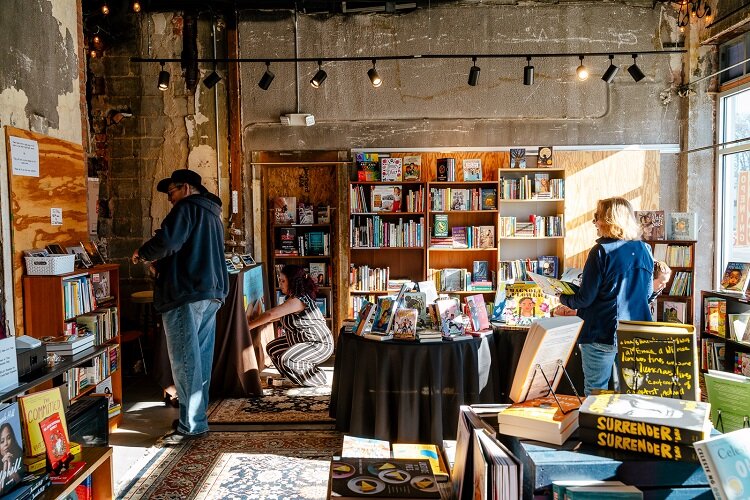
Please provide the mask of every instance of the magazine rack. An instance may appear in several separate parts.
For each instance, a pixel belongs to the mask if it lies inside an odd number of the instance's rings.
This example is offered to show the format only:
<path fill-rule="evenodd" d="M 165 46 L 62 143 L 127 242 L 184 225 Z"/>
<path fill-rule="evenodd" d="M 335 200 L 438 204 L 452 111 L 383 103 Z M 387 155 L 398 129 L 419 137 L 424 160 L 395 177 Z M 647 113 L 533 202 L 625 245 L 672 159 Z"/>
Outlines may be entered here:
<path fill-rule="evenodd" d="M 540 373 L 544 380 L 549 390 L 545 397 L 552 396 L 557 404 L 562 414 L 566 414 L 574 410 L 573 409 L 565 410 L 558 399 L 554 389 L 553 389 L 552 384 L 545 374 L 541 364 L 536 364 L 529 386 L 533 387 L 533 382 L 537 373 Z M 574 394 L 581 404 L 583 401 L 577 391 L 561 359 L 557 359 L 557 366 L 552 378 L 553 381 L 557 379 L 558 373 L 561 369 L 574 393 Z"/>
<path fill-rule="evenodd" d="M 671 393 L 677 395 L 679 399 L 682 399 L 686 392 L 679 382 L 680 376 L 677 359 L 677 343 L 675 339 L 669 339 L 639 338 L 645 343 L 657 343 L 668 344 L 671 346 L 672 354 L 672 358 Z M 634 375 L 633 379 L 635 384 L 633 388 L 634 392 L 638 394 L 639 387 L 637 382 L 640 378 L 641 373 L 638 368 L 637 361 L 638 355 L 642 353 L 634 346 L 632 350 L 634 354 L 633 359 L 633 368 L 632 368 Z"/>

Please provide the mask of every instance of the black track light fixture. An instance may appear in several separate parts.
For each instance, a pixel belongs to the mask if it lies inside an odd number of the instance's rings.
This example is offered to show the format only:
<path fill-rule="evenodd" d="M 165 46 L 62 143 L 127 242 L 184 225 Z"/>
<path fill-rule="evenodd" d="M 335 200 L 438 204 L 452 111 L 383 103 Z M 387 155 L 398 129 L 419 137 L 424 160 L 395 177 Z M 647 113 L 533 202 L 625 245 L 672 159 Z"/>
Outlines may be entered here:
<path fill-rule="evenodd" d="M 587 68 L 583 63 L 584 57 L 583 55 L 579 55 L 580 63 L 580 64 L 576 69 L 576 73 L 577 77 L 580 81 L 584 81 L 588 79 L 589 75 L 589 72 Z"/>
<path fill-rule="evenodd" d="M 480 67 L 476 66 L 477 57 L 472 57 L 472 61 L 473 65 L 470 69 L 468 80 L 468 85 L 473 86 L 477 85 L 480 72 Z"/>
<path fill-rule="evenodd" d="M 322 60 L 318 60 L 318 70 L 310 81 L 311 86 L 316 89 L 320 87 L 327 77 L 327 73 L 322 69 Z"/>
<path fill-rule="evenodd" d="M 203 80 L 203 84 L 209 89 L 211 89 L 222 80 L 222 77 L 214 70 Z"/>
<path fill-rule="evenodd" d="M 602 77 L 602 80 L 607 83 L 612 83 L 615 77 L 619 70 L 619 67 L 613 64 L 614 55 L 610 53 L 609 57 L 610 61 L 610 65 L 606 70 Z"/>
<path fill-rule="evenodd" d="M 370 80 L 373 87 L 377 88 L 381 86 L 383 81 L 381 77 L 380 77 L 376 68 L 376 59 L 373 59 L 372 62 L 373 65 L 371 69 L 368 70 L 367 75 Z"/>
<path fill-rule="evenodd" d="M 270 71 L 270 62 L 266 60 L 266 70 L 259 81 L 258 86 L 263 90 L 268 90 L 272 82 L 275 77 L 274 73 Z"/>
<path fill-rule="evenodd" d="M 161 61 L 161 70 L 158 77 L 158 89 L 161 91 L 165 91 L 168 89 L 170 80 L 170 73 L 164 69 L 165 63 Z"/>
<path fill-rule="evenodd" d="M 633 64 L 627 68 L 628 72 L 634 80 L 636 82 L 638 82 L 645 78 L 645 75 L 637 65 L 636 61 L 638 54 L 633 54 Z"/>
<path fill-rule="evenodd" d="M 527 64 L 524 68 L 523 79 L 523 84 L 527 86 L 533 85 L 534 81 L 534 66 L 531 65 L 531 56 L 526 56 Z"/>

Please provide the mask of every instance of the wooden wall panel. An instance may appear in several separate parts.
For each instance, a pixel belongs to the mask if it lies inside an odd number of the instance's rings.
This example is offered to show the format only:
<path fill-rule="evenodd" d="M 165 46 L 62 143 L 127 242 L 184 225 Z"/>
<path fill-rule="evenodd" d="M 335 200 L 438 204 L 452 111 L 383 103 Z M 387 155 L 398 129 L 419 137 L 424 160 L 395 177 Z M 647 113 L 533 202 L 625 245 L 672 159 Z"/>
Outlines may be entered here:
<path fill-rule="evenodd" d="M 23 334 L 22 276 L 24 272 L 23 250 L 41 248 L 53 243 L 69 246 L 88 239 L 87 224 L 86 171 L 83 149 L 81 145 L 20 129 L 5 127 L 11 214 L 11 239 L 13 262 L 14 300 L 16 334 Z M 13 175 L 10 147 L 10 136 L 38 141 L 39 148 L 39 177 Z M 50 208 L 62 208 L 62 226 L 52 226 L 50 219 Z M 56 335 L 62 332 L 49 332 Z"/>
<path fill-rule="evenodd" d="M 617 196 L 622 196 L 630 201 L 635 210 L 655 210 L 659 208 L 659 168 L 660 162 L 659 151 L 556 151 L 554 155 L 555 167 L 565 168 L 566 188 L 565 217 L 566 222 L 565 255 L 564 267 L 583 267 L 587 255 L 597 236 L 592 220 L 597 200 Z"/>

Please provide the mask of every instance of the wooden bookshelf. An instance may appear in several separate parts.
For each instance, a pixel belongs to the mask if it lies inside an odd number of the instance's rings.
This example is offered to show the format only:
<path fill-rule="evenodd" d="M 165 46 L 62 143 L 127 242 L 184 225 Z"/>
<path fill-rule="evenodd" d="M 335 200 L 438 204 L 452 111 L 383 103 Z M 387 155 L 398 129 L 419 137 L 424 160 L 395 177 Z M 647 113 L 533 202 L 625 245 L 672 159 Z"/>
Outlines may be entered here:
<path fill-rule="evenodd" d="M 119 280 L 119 266 L 115 264 L 105 264 L 56 276 L 36 276 L 24 275 L 23 280 L 24 318 L 26 334 L 39 339 L 49 336 L 56 337 L 64 334 L 68 323 L 75 322 L 78 317 L 89 312 L 96 312 L 108 307 L 114 307 L 116 311 L 116 319 L 111 337 L 95 347 L 95 354 L 84 359 L 77 354 L 72 356 L 63 356 L 64 360 L 81 360 L 68 367 L 64 372 L 71 378 L 70 373 L 76 368 L 82 366 L 96 356 L 100 356 L 103 360 L 110 361 L 110 350 L 116 350 L 116 367 L 110 374 L 114 399 L 117 403 L 122 403 L 121 346 L 119 323 L 121 318 Z M 89 283 L 105 274 L 109 280 L 109 297 L 105 300 L 97 301 L 97 307 L 89 310 L 81 310 L 75 315 L 70 304 L 71 295 L 68 295 L 66 308 L 66 282 L 77 279 L 85 279 Z M 109 418 L 110 429 L 116 428 L 122 422 L 122 413 Z M 95 386 L 89 386 L 75 393 L 73 399 L 90 393 Z M 57 384 L 50 376 L 47 385 L 38 383 L 36 389 L 44 389 Z M 83 356 L 93 350 L 88 349 L 79 354 Z"/>
<path fill-rule="evenodd" d="M 736 358 L 738 353 L 750 353 L 750 343 L 732 338 L 728 315 L 733 314 L 750 313 L 750 295 L 717 291 L 704 291 L 701 294 L 700 334 L 701 344 L 701 370 L 705 372 L 707 368 L 705 364 L 706 356 L 705 350 L 707 343 L 716 342 L 724 345 L 724 365 L 721 369 L 728 372 L 735 372 Z M 706 299 L 711 298 L 723 299 L 726 303 L 726 312 L 719 321 L 723 321 L 724 329 L 724 334 L 714 331 L 709 331 L 707 321 Z"/>
<path fill-rule="evenodd" d="M 645 240 L 651 247 L 655 260 L 659 260 L 658 246 L 663 245 L 666 250 L 666 259 L 662 259 L 672 270 L 670 278 L 663 292 L 657 297 L 656 312 L 656 321 L 665 321 L 664 310 L 669 304 L 664 303 L 683 303 L 686 315 L 685 323 L 694 325 L 695 307 L 694 299 L 695 291 L 695 254 L 696 240 Z M 674 289 L 676 279 L 684 280 L 689 275 L 689 281 L 684 288 L 683 293 L 675 293 Z M 682 253 L 685 259 L 679 259 L 678 253 Z"/>
<path fill-rule="evenodd" d="M 46 500 L 60 499 L 67 498 L 87 477 L 92 476 L 92 499 L 105 499 L 114 498 L 112 454 L 114 450 L 110 447 L 82 447 L 81 453 L 73 458 L 77 461 L 83 461 L 87 464 L 68 484 L 55 484 L 45 489 L 39 498 Z"/>

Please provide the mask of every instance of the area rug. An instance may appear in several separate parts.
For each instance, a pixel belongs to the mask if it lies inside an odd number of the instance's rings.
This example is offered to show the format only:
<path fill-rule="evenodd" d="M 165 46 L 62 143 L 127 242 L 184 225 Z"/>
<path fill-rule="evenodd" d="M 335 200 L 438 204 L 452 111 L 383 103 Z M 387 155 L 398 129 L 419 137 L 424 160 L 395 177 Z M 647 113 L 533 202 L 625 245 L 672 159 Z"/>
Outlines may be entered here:
<path fill-rule="evenodd" d="M 254 397 L 235 399 L 224 399 L 214 403 L 209 407 L 208 414 L 209 424 L 276 424 L 299 423 L 331 423 L 335 421 L 328 416 L 331 390 L 329 386 L 316 387 L 266 388 L 262 397 Z"/>
<path fill-rule="evenodd" d="M 156 456 L 140 471 L 134 475 L 138 479 L 118 493 L 118 498 L 125 500 L 156 499 L 234 498 L 308 500 L 321 500 L 326 498 L 330 457 L 341 452 L 342 435 L 334 431 L 266 431 L 261 432 L 210 432 L 208 437 L 173 448 L 161 448 Z"/>

